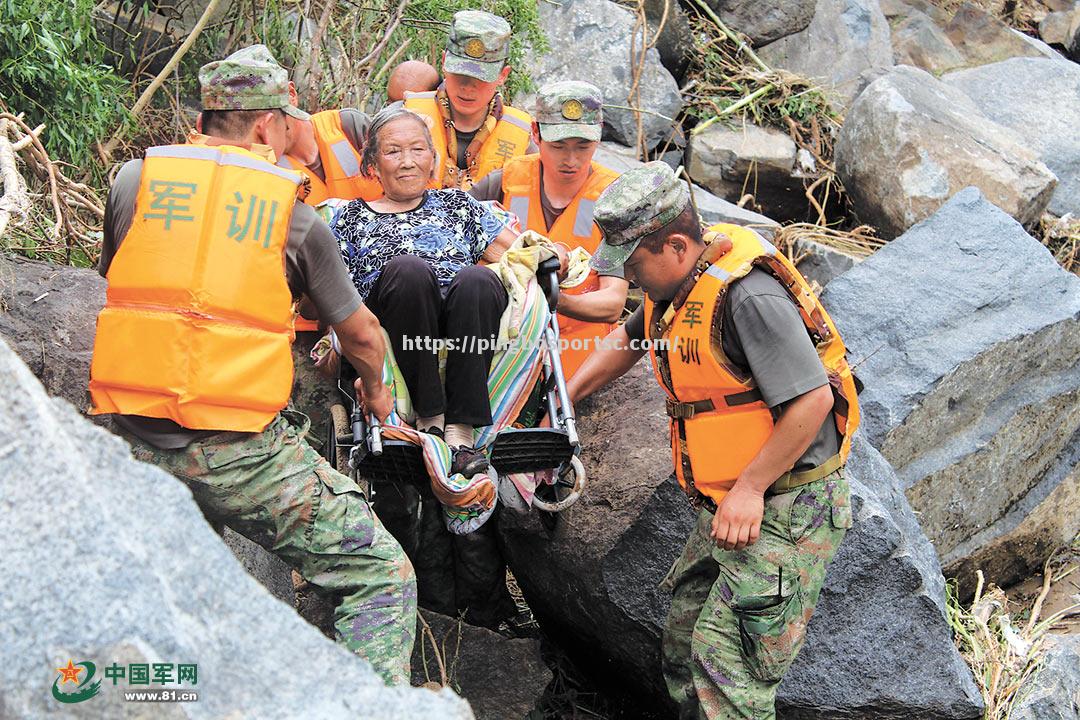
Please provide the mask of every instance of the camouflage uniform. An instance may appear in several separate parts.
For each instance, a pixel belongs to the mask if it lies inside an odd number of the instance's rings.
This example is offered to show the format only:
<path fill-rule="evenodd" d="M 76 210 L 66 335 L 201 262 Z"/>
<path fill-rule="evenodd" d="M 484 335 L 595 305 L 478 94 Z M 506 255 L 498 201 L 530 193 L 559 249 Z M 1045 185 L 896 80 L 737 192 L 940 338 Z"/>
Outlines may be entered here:
<path fill-rule="evenodd" d="M 774 704 L 778 683 L 798 653 L 824 581 L 827 567 L 852 521 L 848 484 L 841 469 L 822 479 L 784 493 L 766 496 L 760 539 L 742 550 L 729 551 L 719 547 L 710 535 L 713 513 L 706 509 L 700 510 L 697 524 L 666 582 L 674 591 L 663 639 L 663 669 L 669 692 L 679 707 L 679 719 L 740 718 L 767 720 L 775 717 Z"/>
<path fill-rule="evenodd" d="M 304 414 L 283 409 L 262 432 L 193 433 L 191 443 L 179 449 L 161 449 L 128 432 L 135 458 L 164 468 L 186 483 L 206 517 L 226 524 L 284 559 L 312 584 L 337 598 L 334 627 L 340 643 L 367 660 L 388 684 L 408 683 L 416 615 L 416 585 L 412 566 L 399 545 L 377 519 L 361 489 L 351 479 L 333 470 L 305 441 L 310 422 Z M 263 46 L 252 46 L 200 69 L 204 110 L 279 109 L 303 120 L 307 115 L 289 104 L 287 75 Z"/>
<path fill-rule="evenodd" d="M 603 95 L 599 88 L 589 83 L 577 81 L 563 81 L 545 85 L 537 93 L 533 116 L 539 127 L 541 139 L 547 142 L 555 142 L 571 138 L 580 138 L 597 142 L 601 140 L 603 117 L 602 111 Z"/>
<path fill-rule="evenodd" d="M 681 720 L 751 718 L 758 720 L 774 719 L 775 690 L 800 649 L 831 560 L 851 522 L 849 489 L 842 469 L 783 493 L 766 492 L 759 540 L 740 550 L 725 550 L 710 536 L 716 504 L 697 494 L 699 513 L 697 524 L 664 584 L 674 592 L 663 636 L 663 672 Z M 624 265 L 645 236 L 662 228 L 681 214 L 689 202 L 688 189 L 664 162 L 653 162 L 620 176 L 599 198 L 593 215 L 605 238 L 591 262 L 595 270 L 606 271 Z"/>

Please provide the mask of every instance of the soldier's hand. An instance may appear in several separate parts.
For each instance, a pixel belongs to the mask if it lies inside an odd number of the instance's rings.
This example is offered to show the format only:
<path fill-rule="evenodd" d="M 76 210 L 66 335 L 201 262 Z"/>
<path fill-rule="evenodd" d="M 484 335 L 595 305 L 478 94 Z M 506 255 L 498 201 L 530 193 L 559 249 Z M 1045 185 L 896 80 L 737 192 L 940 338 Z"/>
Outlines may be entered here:
<path fill-rule="evenodd" d="M 762 493 L 736 484 L 727 494 L 718 507 L 713 519 L 711 535 L 719 546 L 727 550 L 740 550 L 757 541 L 759 537 L 764 508 L 764 501 Z"/>
<path fill-rule="evenodd" d="M 377 388 L 366 389 L 361 379 L 357 379 L 354 386 L 358 397 L 366 412 L 373 414 L 382 422 L 386 420 L 393 408 L 393 399 L 388 388 L 380 382 Z"/>

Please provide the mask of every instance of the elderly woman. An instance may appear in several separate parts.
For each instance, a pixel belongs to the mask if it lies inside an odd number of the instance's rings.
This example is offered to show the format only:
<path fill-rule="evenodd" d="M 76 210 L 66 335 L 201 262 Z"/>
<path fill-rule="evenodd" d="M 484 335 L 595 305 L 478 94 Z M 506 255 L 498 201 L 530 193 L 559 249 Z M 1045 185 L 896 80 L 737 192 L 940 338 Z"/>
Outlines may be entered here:
<path fill-rule="evenodd" d="M 452 471 L 470 475 L 488 470 L 486 458 L 472 447 L 472 428 L 491 424 L 487 380 L 501 317 L 509 299 L 497 275 L 476 263 L 496 261 L 515 236 L 489 209 L 461 190 L 427 190 L 436 163 L 429 128 L 420 116 L 399 106 L 391 106 L 373 117 L 362 157 L 362 172 L 380 179 L 385 196 L 375 201 L 354 200 L 339 211 L 331 225 L 341 243 L 342 252 L 359 293 L 386 330 L 418 416 L 417 429 L 442 435 L 454 452 Z M 437 349 L 442 345 L 448 349 L 445 386 L 440 378 Z"/>
<path fill-rule="evenodd" d="M 428 126 L 419 115 L 393 105 L 373 117 L 362 159 L 363 171 L 380 179 L 386 196 L 374 201 L 353 200 L 339 211 L 331 224 L 359 292 L 386 330 L 418 417 L 417 429 L 443 436 L 454 452 L 452 471 L 470 475 L 488 470 L 487 459 L 472 447 L 472 428 L 491 424 L 487 379 L 494 352 L 492 342 L 476 343 L 495 338 L 509 297 L 497 275 L 477 263 L 497 261 L 515 237 L 488 208 L 461 190 L 427 190 L 435 165 L 435 153 Z M 464 612 L 468 622 L 493 628 L 515 611 L 505 584 L 505 568 L 490 521 L 472 533 L 450 536 L 433 497 L 421 497 L 412 486 L 374 484 L 374 511 L 405 549 L 416 568 L 420 603 L 449 616 Z M 439 376 L 437 342 L 442 339 L 448 348 L 445 388 Z"/>

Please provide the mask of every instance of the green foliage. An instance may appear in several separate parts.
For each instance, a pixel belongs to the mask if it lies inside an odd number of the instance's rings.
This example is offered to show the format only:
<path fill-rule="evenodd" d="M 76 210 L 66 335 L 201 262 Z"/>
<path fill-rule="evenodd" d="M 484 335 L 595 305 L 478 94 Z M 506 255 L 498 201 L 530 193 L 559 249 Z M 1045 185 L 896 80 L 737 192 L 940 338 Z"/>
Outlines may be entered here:
<path fill-rule="evenodd" d="M 129 85 L 103 62 L 108 51 L 96 36 L 91 17 L 94 5 L 93 0 L 0 0 L 0 99 L 12 111 L 25 113 L 31 127 L 43 122 L 48 126 L 43 137 L 46 147 L 52 156 L 83 167 L 91 159 L 93 144 L 115 128 L 129 98 Z"/>
<path fill-rule="evenodd" d="M 538 4 L 537 0 L 432 0 L 411 0 L 405 14 L 407 18 L 429 22 L 449 23 L 455 13 L 462 10 L 483 10 L 504 18 L 510 25 L 513 33 L 511 41 L 509 63 L 513 69 L 504 89 L 505 97 L 510 98 L 535 88 L 525 64 L 525 52 L 530 46 L 537 55 L 550 50 L 540 25 Z M 395 37 L 388 47 L 390 51 L 401 42 L 411 40 L 409 56 L 418 59 L 424 59 L 441 69 L 440 61 L 446 41 L 447 30 L 407 25 L 395 33 Z"/>

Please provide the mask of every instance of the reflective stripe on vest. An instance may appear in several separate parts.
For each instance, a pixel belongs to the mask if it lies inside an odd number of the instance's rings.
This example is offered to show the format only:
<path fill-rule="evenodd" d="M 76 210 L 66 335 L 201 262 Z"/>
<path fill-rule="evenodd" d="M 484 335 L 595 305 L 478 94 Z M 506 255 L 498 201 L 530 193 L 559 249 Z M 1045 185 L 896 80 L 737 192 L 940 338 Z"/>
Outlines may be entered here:
<path fill-rule="evenodd" d="M 284 273 L 285 251 L 300 175 L 278 167 L 237 146 L 184 146 L 151 147 L 144 160 L 132 224 L 109 268 L 106 304 L 98 317 L 90 381 L 93 414 L 112 413 L 170 419 L 189 429 L 255 432 L 263 430 L 288 401 L 292 385 L 292 298 Z"/>
<path fill-rule="evenodd" d="M 790 292 L 825 368 L 834 396 L 833 416 L 842 441 L 837 460 L 829 460 L 829 468 L 846 461 L 852 435 L 860 420 L 854 380 L 846 361 L 844 345 L 830 318 L 801 275 L 784 255 L 750 229 L 720 223 L 708 230 L 725 234 L 733 243 L 733 248 L 702 273 L 683 305 L 664 323 L 647 297 L 644 308 L 650 340 L 667 339 L 668 349 L 649 348 L 654 372 L 668 396 L 673 460 L 678 481 L 689 492 L 697 491 L 719 503 L 748 463 L 754 459 L 773 431 L 773 414 L 750 377 L 712 344 L 712 322 L 716 312 L 723 312 L 720 297 L 726 297 L 725 288 L 758 266 L 771 274 Z M 788 473 L 777 481 L 782 485 L 798 484 L 799 474 L 807 480 L 815 476 L 811 470 L 804 473 Z"/>
<path fill-rule="evenodd" d="M 375 200 L 383 195 L 382 187 L 377 179 L 365 177 L 361 171 L 361 158 L 359 149 L 354 147 L 345 134 L 342 126 L 340 110 L 329 110 L 312 114 L 311 119 L 324 174 L 328 197 L 339 198 L 350 200 L 360 198 L 367 200 Z"/>
<path fill-rule="evenodd" d="M 475 183 L 494 170 L 502 168 L 512 159 L 525 154 L 531 141 L 531 115 L 508 105 L 503 105 L 503 114 L 481 147 L 477 159 L 474 175 L 466 181 L 462 181 L 462 173 L 457 173 L 458 187 L 468 189 L 465 185 Z M 445 177 L 446 163 L 451 162 L 456 167 L 456 158 L 448 159 L 447 130 L 435 91 L 420 93 L 408 93 L 404 103 L 406 108 L 424 117 L 431 133 L 437 157 L 436 181 L 433 187 L 441 187 L 441 180 Z"/>
<path fill-rule="evenodd" d="M 571 203 L 565 207 L 551 228 L 547 228 L 540 197 L 540 181 L 542 169 L 538 153 L 513 159 L 503 168 L 502 181 L 503 201 L 521 221 L 524 227 L 549 237 L 552 241 L 564 243 L 571 248 L 580 247 L 591 253 L 595 253 L 601 240 L 599 229 L 593 224 L 593 212 L 597 199 L 604 189 L 618 177 L 616 173 L 594 162 L 588 179 Z M 560 337 L 564 350 L 560 353 L 566 378 L 570 378 L 596 347 L 598 339 L 604 338 L 614 328 L 612 324 L 585 322 L 559 314 Z M 599 275 L 591 270 L 585 281 L 575 287 L 564 289 L 563 293 L 575 295 L 599 290 Z"/>

